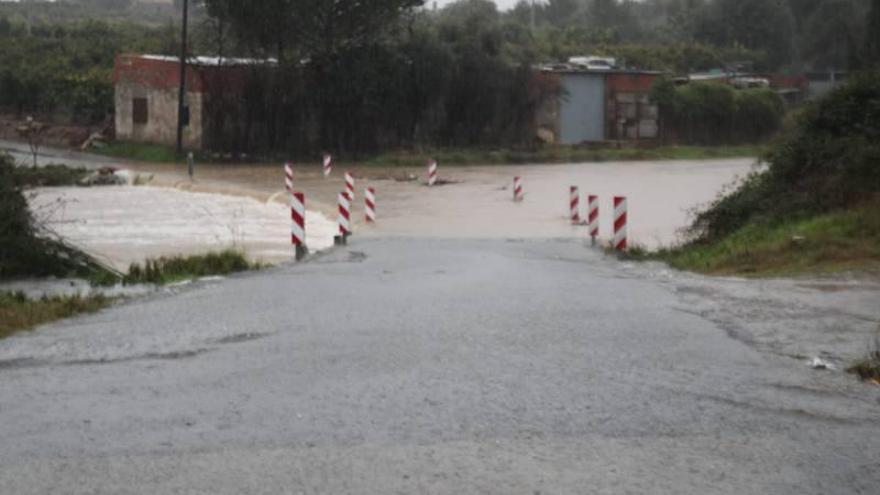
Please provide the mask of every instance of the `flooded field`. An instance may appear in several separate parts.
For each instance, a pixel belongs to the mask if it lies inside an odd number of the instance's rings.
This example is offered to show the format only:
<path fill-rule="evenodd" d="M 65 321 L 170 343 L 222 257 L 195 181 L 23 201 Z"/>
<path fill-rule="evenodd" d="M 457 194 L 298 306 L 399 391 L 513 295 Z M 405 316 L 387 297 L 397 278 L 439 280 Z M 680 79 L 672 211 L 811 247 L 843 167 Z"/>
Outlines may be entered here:
<path fill-rule="evenodd" d="M 294 188 L 305 193 L 309 218 L 307 230 L 309 248 L 316 251 L 332 244 L 337 214 L 336 197 L 344 187 L 343 173 L 349 169 L 356 178 L 352 217 L 355 236 L 439 238 L 588 238 L 585 226 L 572 226 L 568 220 L 569 186 L 578 185 L 581 193 L 581 215 L 585 215 L 587 193 L 600 196 L 600 241 L 611 236 L 612 197 L 618 194 L 629 198 L 629 235 L 631 244 L 653 248 L 675 243 L 690 220 L 690 212 L 712 201 L 725 186 L 746 175 L 755 165 L 753 158 L 699 161 L 615 162 L 552 165 L 542 164 L 511 166 L 440 166 L 441 186 L 430 188 L 425 185 L 425 170 L 420 167 L 386 167 L 336 163 L 331 176 L 325 179 L 318 164 L 295 165 Z M 42 189 L 33 197 L 33 206 L 57 233 L 117 267 L 152 256 L 198 252 L 234 247 L 244 249 L 251 258 L 272 263 L 290 260 L 289 214 L 281 164 L 196 165 L 194 179 L 188 178 L 184 164 L 120 163 L 116 165 L 153 178 L 148 187 L 97 189 Z M 376 188 L 378 222 L 373 226 L 364 224 L 364 188 Z M 512 177 L 521 175 L 525 189 L 524 202 L 512 202 Z M 88 155 L 65 157 L 57 153 L 53 157 L 79 166 Z"/>
<path fill-rule="evenodd" d="M 689 224 L 689 211 L 714 199 L 725 185 L 747 174 L 756 163 L 752 158 L 702 161 L 621 162 L 549 165 L 446 167 L 440 167 L 440 178 L 451 183 L 431 188 L 425 187 L 425 172 L 422 168 L 365 166 L 337 164 L 330 178 L 324 179 L 317 165 L 295 167 L 295 189 L 305 192 L 308 207 L 324 213 L 328 218 L 335 219 L 336 196 L 344 187 L 343 172 L 348 169 L 357 177 L 353 216 L 355 235 L 404 237 L 471 238 L 549 238 L 587 236 L 585 227 L 572 227 L 567 219 L 569 186 L 578 185 L 582 195 L 598 194 L 601 202 L 601 235 L 605 240 L 610 236 L 613 195 L 628 196 L 630 237 L 636 244 L 653 247 L 675 243 L 681 228 Z M 155 183 L 197 191 L 266 198 L 283 194 L 281 164 L 272 165 L 201 166 L 197 168 L 195 182 L 189 183 L 180 165 L 137 166 L 136 171 L 157 173 Z M 363 191 L 365 187 L 375 187 L 378 201 L 378 223 L 374 226 L 364 226 Z M 525 201 L 513 203 L 511 185 L 514 176 L 522 176 L 525 188 Z M 582 216 L 586 206 L 582 197 Z"/>

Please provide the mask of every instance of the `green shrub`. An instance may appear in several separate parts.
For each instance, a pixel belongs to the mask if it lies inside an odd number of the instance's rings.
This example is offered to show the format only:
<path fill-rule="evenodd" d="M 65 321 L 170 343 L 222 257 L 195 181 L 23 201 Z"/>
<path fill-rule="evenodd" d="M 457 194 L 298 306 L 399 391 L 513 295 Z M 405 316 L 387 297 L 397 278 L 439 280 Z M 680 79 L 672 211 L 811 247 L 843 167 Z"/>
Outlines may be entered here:
<path fill-rule="evenodd" d="M 74 275 L 87 277 L 107 271 L 86 255 L 60 242 L 40 236 L 22 190 L 24 183 L 45 181 L 60 180 L 68 175 L 55 170 L 25 169 L 15 167 L 12 158 L 0 153 L 0 279 L 23 276 L 65 276 Z"/>
<path fill-rule="evenodd" d="M 880 73 L 875 72 L 854 76 L 850 83 L 804 109 L 766 154 L 767 169 L 750 175 L 735 191 L 720 198 L 696 217 L 690 232 L 700 241 L 712 241 L 732 233 L 751 222 L 775 222 L 843 209 L 871 201 L 880 194 Z"/>
<path fill-rule="evenodd" d="M 224 275 L 259 268 L 259 265 L 250 264 L 241 252 L 230 250 L 226 250 L 221 252 L 209 253 L 204 255 L 165 257 L 147 260 L 144 264 L 133 263 L 123 280 L 124 284 L 148 283 L 161 284 L 175 281 L 212 275 Z"/>
<path fill-rule="evenodd" d="M 659 106 L 664 127 L 684 142 L 711 145 L 729 143 L 751 143 L 765 140 L 779 130 L 785 111 L 783 101 L 773 90 L 766 88 L 737 90 L 726 84 L 715 82 L 695 82 L 677 87 L 669 79 L 659 79 L 652 89 L 651 98 Z"/>

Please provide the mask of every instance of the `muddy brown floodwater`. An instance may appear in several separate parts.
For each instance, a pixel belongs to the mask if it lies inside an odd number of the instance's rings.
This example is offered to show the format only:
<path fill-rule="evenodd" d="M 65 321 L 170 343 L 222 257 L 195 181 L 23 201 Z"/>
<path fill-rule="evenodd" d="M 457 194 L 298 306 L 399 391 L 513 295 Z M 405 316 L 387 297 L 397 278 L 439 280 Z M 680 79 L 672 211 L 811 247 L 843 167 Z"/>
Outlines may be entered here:
<path fill-rule="evenodd" d="M 355 235 L 393 237 L 482 238 L 550 238 L 586 236 L 586 228 L 571 226 L 567 220 L 569 186 L 578 185 L 582 194 L 598 194 L 601 202 L 601 238 L 610 237 L 612 196 L 627 195 L 629 207 L 629 234 L 632 242 L 650 248 L 675 242 L 681 229 L 688 224 L 690 211 L 711 201 L 725 186 L 746 175 L 756 164 L 753 158 L 697 161 L 616 162 L 552 165 L 440 167 L 440 178 L 451 183 L 431 188 L 425 186 L 425 169 L 409 167 L 385 167 L 336 164 L 330 178 L 324 179 L 317 165 L 295 166 L 295 189 L 305 192 L 308 209 L 321 212 L 331 219 L 336 217 L 336 196 L 344 187 L 343 172 L 350 169 L 357 179 L 353 215 Z M 195 181 L 189 182 L 181 165 L 137 165 L 137 171 L 156 173 L 154 184 L 194 191 L 228 194 L 284 202 L 281 163 L 269 165 L 197 166 Z M 365 226 L 363 220 L 363 189 L 375 187 L 378 201 L 376 226 Z M 514 176 L 522 176 L 525 189 L 525 200 L 519 203 L 512 202 L 512 181 Z"/>

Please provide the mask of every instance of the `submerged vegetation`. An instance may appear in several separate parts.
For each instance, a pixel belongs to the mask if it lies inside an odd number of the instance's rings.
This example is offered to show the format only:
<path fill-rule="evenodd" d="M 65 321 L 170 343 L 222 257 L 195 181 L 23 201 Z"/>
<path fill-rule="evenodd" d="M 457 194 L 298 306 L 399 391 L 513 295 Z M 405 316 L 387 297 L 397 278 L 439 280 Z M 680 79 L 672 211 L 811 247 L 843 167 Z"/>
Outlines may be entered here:
<path fill-rule="evenodd" d="M 94 313 L 107 306 L 111 303 L 112 299 L 99 294 L 87 296 L 76 295 L 70 296 L 58 296 L 50 297 L 46 296 L 36 299 L 28 298 L 23 292 L 0 292 L 0 338 L 4 338 L 16 332 L 28 329 L 49 322 L 85 313 Z"/>
<path fill-rule="evenodd" d="M 261 268 L 261 264 L 250 263 L 241 252 L 233 250 L 220 251 L 201 255 L 165 257 L 147 260 L 143 265 L 135 263 L 130 266 L 128 274 L 124 276 L 123 283 L 128 284 L 148 283 L 157 284 L 162 284 L 200 277 L 215 275 L 226 275 L 238 272 Z"/>

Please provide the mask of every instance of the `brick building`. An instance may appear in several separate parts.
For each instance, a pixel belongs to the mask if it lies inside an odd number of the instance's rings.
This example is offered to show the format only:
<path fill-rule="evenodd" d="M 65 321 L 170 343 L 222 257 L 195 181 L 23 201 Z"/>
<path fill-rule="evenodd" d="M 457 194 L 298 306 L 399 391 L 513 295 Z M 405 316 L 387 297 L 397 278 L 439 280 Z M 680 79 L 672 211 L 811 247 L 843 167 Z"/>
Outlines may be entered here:
<path fill-rule="evenodd" d="M 117 139 L 168 145 L 175 145 L 178 119 L 178 100 L 180 77 L 179 57 L 153 55 L 123 54 L 116 57 L 114 72 L 115 102 L 115 127 Z M 185 81 L 185 123 L 183 137 L 184 147 L 192 149 L 210 148 L 225 132 L 227 127 L 238 125 L 226 118 L 230 101 L 241 101 L 240 97 L 256 79 L 255 69 L 272 63 L 247 59 L 222 59 L 207 57 L 195 57 L 188 60 Z M 222 105 L 225 111 L 218 112 Z"/>

